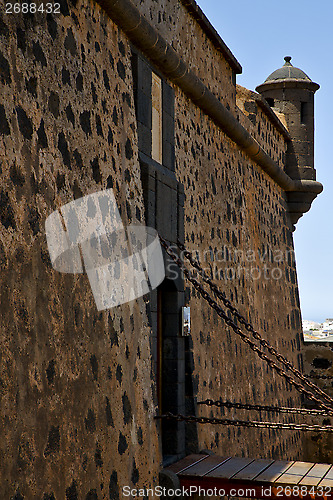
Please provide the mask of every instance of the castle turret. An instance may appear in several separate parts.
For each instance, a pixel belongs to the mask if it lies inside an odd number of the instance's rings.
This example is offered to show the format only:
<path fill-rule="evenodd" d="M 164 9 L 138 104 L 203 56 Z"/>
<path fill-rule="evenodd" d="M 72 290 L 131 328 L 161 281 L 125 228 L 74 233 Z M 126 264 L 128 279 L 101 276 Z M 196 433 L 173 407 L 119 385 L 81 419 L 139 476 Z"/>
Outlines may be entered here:
<path fill-rule="evenodd" d="M 286 161 L 286 172 L 292 179 L 316 180 L 316 175 L 314 165 L 314 93 L 319 89 L 319 85 L 311 80 L 303 71 L 295 67 L 291 63 L 291 57 L 286 55 L 284 65 L 279 69 L 270 74 L 263 84 L 259 85 L 256 89 L 266 100 L 271 107 L 285 116 L 288 129 L 292 140 L 288 143 Z"/>

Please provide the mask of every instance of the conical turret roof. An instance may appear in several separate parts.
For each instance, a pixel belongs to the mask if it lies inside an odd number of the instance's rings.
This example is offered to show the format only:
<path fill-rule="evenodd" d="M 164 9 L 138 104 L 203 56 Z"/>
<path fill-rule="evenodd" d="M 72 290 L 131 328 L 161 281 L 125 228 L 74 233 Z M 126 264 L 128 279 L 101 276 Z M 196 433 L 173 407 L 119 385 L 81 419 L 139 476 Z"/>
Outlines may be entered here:
<path fill-rule="evenodd" d="M 300 80 L 304 80 L 310 82 L 312 81 L 307 74 L 300 69 L 293 66 L 290 62 L 292 58 L 289 56 L 284 57 L 285 62 L 284 65 L 280 68 L 276 70 L 272 73 L 266 78 L 265 83 L 277 80 L 289 79 Z"/>
<path fill-rule="evenodd" d="M 284 58 L 285 62 L 284 65 L 270 74 L 263 83 L 256 87 L 256 91 L 260 93 L 264 92 L 270 89 L 283 87 L 284 88 L 306 88 L 314 92 L 319 89 L 319 85 L 311 80 L 310 78 L 305 72 L 298 68 L 293 66 L 291 62 L 291 56 L 287 56 Z"/>

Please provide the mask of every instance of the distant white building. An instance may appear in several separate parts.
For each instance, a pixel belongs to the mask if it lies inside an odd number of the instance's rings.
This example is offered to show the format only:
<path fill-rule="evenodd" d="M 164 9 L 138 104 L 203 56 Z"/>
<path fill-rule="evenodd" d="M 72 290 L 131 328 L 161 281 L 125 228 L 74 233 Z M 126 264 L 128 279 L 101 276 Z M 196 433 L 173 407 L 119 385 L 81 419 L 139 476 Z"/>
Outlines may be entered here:
<path fill-rule="evenodd" d="M 303 332 L 308 332 L 312 330 L 321 330 L 321 324 L 315 322 L 310 320 L 303 320 L 302 322 Z M 332 319 L 332 323 L 333 325 L 333 321 Z"/>
<path fill-rule="evenodd" d="M 331 318 L 327 318 L 322 324 L 322 331 L 325 332 L 332 332 L 333 334 L 333 319 Z"/>
<path fill-rule="evenodd" d="M 304 320 L 302 321 L 304 340 L 313 342 L 314 341 L 320 342 L 326 341 L 333 342 L 333 318 L 327 318 L 324 322 L 320 324 L 310 320 Z"/>

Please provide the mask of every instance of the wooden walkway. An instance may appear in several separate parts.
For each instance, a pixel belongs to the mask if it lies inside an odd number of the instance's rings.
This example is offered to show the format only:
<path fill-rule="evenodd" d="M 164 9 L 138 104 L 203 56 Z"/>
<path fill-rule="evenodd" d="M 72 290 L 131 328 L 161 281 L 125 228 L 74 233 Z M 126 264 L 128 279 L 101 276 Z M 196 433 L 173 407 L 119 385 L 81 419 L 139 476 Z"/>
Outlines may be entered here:
<path fill-rule="evenodd" d="M 190 455 L 165 469 L 178 474 L 181 486 L 188 489 L 192 487 L 192 493 L 198 492 L 199 487 L 204 491 L 215 489 L 224 491 L 226 496 L 265 499 L 283 499 L 300 498 L 318 500 L 324 499 L 333 500 L 333 465 L 316 463 L 243 458 L 221 457 L 213 455 Z"/>

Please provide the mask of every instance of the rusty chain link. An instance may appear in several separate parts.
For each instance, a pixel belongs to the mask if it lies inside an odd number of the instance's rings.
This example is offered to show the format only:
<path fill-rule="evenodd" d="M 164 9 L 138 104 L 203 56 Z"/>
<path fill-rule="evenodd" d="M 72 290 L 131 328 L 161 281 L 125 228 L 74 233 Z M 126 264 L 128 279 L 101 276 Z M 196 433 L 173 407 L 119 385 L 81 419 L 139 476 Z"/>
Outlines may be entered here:
<path fill-rule="evenodd" d="M 333 375 L 325 375 L 315 374 L 311 374 L 306 376 L 309 378 L 320 379 L 325 379 L 329 380 L 333 379 Z"/>
<path fill-rule="evenodd" d="M 327 406 L 327 405 L 311 393 L 300 384 L 287 374 L 288 373 L 279 366 L 270 358 L 251 340 L 249 336 L 242 331 L 227 315 L 214 299 L 209 294 L 197 280 L 191 276 L 189 271 L 183 264 L 180 259 L 169 246 L 163 237 L 159 236 L 162 245 L 167 253 L 182 271 L 188 280 L 192 283 L 194 287 L 199 293 L 209 304 L 233 331 L 263 360 L 275 371 L 291 385 L 295 387 L 299 392 L 307 396 L 308 398 L 316 403 L 327 412 L 332 412 L 333 408 L 333 400 L 329 399 L 332 401 L 332 407 Z"/>
<path fill-rule="evenodd" d="M 327 402 L 333 405 L 333 399 L 322 390 L 310 381 L 295 367 L 266 340 L 265 340 L 241 314 L 224 295 L 206 274 L 199 262 L 194 259 L 189 251 L 187 251 L 183 244 L 179 240 L 177 244 L 185 257 L 190 263 L 199 273 L 202 278 L 209 286 L 212 291 L 223 303 L 237 319 L 253 337 L 279 361 L 308 387 L 315 392 Z"/>
<path fill-rule="evenodd" d="M 333 410 L 330 412 L 326 412 L 325 410 L 321 410 L 302 408 L 296 408 L 280 407 L 267 405 L 263 405 L 243 403 L 236 403 L 228 401 L 214 401 L 210 399 L 208 399 L 196 403 L 199 405 L 203 405 L 220 407 L 220 408 L 224 407 L 230 409 L 234 408 L 239 409 L 272 412 L 281 413 L 298 414 L 303 415 L 326 416 L 333 416 Z"/>
<path fill-rule="evenodd" d="M 203 424 L 225 425 L 230 426 L 253 428 L 258 428 L 281 429 L 301 431 L 322 432 L 333 433 L 333 426 L 322 426 L 314 424 L 313 425 L 288 423 L 278 423 L 255 421 L 244 421 L 240 420 L 224 419 L 213 417 L 205 417 L 187 416 L 180 414 L 165 413 L 154 417 L 156 419 L 165 419 Z"/>

